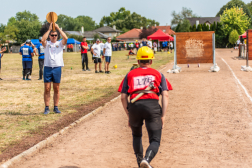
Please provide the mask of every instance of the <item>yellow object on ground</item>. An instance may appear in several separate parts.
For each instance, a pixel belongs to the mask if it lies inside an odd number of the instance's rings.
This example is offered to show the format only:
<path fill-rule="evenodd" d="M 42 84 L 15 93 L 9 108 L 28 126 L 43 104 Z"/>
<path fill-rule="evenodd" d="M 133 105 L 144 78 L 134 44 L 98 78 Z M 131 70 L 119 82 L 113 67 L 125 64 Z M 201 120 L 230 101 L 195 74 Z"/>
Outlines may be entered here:
<path fill-rule="evenodd" d="M 117 65 L 112 66 L 116 69 L 117 69 Z"/>

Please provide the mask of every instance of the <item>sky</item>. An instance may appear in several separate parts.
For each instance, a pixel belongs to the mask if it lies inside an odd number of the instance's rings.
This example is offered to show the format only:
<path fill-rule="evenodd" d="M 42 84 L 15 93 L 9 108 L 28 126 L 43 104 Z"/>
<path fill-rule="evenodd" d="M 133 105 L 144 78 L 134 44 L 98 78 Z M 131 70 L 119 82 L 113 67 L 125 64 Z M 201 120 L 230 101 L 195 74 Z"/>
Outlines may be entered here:
<path fill-rule="evenodd" d="M 0 23 L 7 24 L 9 18 L 16 15 L 17 12 L 21 12 L 25 10 L 29 11 L 36 14 L 39 17 L 40 21 L 45 21 L 47 12 L 55 11 L 58 15 L 62 14 L 73 17 L 76 17 L 80 15 L 90 16 L 99 25 L 100 19 L 104 16 L 108 16 L 112 12 L 116 12 L 122 7 L 124 7 L 132 12 L 135 12 L 147 18 L 156 20 L 162 25 L 171 25 L 172 16 L 171 15 L 172 11 L 180 12 L 182 9 L 182 7 L 190 8 L 193 12 L 195 14 L 202 17 L 215 17 L 218 12 L 222 6 L 226 4 L 230 0 L 118 0 L 53 0 L 39 0 L 35 1 L 29 0 L 9 0 L 7 1 L 1 1 L 0 18 Z M 246 3 L 248 3 L 252 0 L 242 0 Z"/>

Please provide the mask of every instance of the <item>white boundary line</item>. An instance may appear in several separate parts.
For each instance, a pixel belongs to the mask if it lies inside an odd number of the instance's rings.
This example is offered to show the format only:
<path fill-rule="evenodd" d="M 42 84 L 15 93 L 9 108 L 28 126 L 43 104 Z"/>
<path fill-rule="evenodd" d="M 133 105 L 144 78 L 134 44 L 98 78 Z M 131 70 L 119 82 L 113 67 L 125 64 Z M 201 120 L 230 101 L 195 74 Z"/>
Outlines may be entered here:
<path fill-rule="evenodd" d="M 237 81 L 238 83 L 243 89 L 246 95 L 249 99 L 252 103 L 252 98 L 249 94 L 247 90 L 244 86 L 236 76 L 232 69 L 228 64 L 223 58 L 221 58 L 224 63 L 228 66 L 234 77 Z"/>
<path fill-rule="evenodd" d="M 39 150 L 43 149 L 44 148 L 49 144 L 53 142 L 55 139 L 61 135 L 65 134 L 70 131 L 70 129 L 76 126 L 87 119 L 95 115 L 103 109 L 115 101 L 120 98 L 120 95 L 106 103 L 105 104 L 104 106 L 101 106 L 79 119 L 74 122 L 68 126 L 64 128 L 58 132 L 54 134 L 42 141 L 37 144 L 29 149 L 18 155 L 9 160 L 1 165 L 0 164 L 0 168 L 7 168 L 15 163 L 19 162 L 20 161 L 24 158 L 33 154 Z"/>

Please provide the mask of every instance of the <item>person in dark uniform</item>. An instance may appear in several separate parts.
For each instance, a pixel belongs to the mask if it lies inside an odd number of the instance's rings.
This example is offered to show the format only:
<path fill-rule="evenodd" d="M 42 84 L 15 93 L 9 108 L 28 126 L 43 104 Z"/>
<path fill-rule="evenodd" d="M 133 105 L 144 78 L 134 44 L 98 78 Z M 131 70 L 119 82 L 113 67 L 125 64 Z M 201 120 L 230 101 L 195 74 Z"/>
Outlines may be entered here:
<path fill-rule="evenodd" d="M 132 130 L 133 140 L 133 146 L 137 161 L 139 168 L 151 168 L 150 163 L 157 153 L 159 148 L 160 144 L 162 129 L 164 126 L 165 116 L 168 106 L 168 91 L 173 89 L 168 81 L 163 74 L 156 70 L 151 68 L 152 60 L 154 57 L 154 53 L 149 47 L 145 46 L 139 49 L 137 53 L 137 57 L 138 63 L 140 67 L 132 70 L 128 73 L 122 82 L 118 90 L 121 94 L 121 100 L 125 111 L 127 115 L 129 120 L 128 124 Z M 145 157 L 143 157 L 142 134 L 142 130 L 143 120 L 145 120 L 145 124 L 148 132 L 150 144 L 146 151 Z M 159 103 L 159 95 L 162 95 L 162 109 Z M 130 102 L 128 102 L 128 96 L 130 96 Z"/>
<path fill-rule="evenodd" d="M 40 57 L 38 59 L 39 67 L 39 79 L 37 80 L 42 80 L 43 73 L 44 63 L 44 48 L 41 41 L 42 39 L 42 37 L 39 37 L 39 40 L 40 44 L 36 45 L 36 47 L 38 51 L 38 52 L 39 53 L 35 52 L 35 55 Z"/>
<path fill-rule="evenodd" d="M 23 80 L 32 80 L 30 79 L 29 79 L 29 75 L 31 75 L 32 69 L 32 57 L 34 56 L 33 49 L 30 45 L 31 45 L 31 40 L 26 40 L 26 42 L 20 49 L 19 54 L 22 55 L 23 71 Z"/>
<path fill-rule="evenodd" d="M 6 51 L 6 47 L 3 47 L 0 52 L 0 75 L 1 73 L 1 60 L 3 56 L 5 51 Z M 3 80 L 1 77 L 0 80 Z"/>

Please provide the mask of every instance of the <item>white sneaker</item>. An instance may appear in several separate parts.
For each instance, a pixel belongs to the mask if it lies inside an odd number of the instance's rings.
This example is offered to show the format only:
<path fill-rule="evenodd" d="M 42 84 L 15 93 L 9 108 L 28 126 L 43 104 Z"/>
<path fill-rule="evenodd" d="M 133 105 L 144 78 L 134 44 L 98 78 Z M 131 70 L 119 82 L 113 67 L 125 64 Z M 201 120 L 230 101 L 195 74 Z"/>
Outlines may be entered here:
<path fill-rule="evenodd" d="M 152 168 L 148 162 L 144 159 L 143 159 L 140 164 L 140 168 Z"/>

